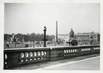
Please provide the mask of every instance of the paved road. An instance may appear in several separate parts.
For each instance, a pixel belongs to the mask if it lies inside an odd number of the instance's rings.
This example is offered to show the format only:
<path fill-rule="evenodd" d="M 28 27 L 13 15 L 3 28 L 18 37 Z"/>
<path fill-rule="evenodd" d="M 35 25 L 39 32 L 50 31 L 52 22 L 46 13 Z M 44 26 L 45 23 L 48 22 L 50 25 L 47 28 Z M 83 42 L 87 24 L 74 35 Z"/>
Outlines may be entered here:
<path fill-rule="evenodd" d="M 54 65 L 47 67 L 42 68 L 40 69 L 53 70 L 99 70 L 100 66 L 99 63 L 100 65 L 100 60 L 99 62 L 100 57 L 98 56 L 99 57 L 94 57 L 85 59 L 78 61 L 74 61 L 60 64 Z"/>
<path fill-rule="evenodd" d="M 29 65 L 22 67 L 15 68 L 17 69 L 21 70 L 19 69 L 26 70 L 24 69 L 28 70 L 26 69 L 31 70 L 31 69 L 40 70 L 99 70 L 100 68 L 100 56 L 94 55 L 90 55 L 92 56 L 86 56 L 78 57 L 70 59 L 63 60 L 52 62 L 48 62 L 43 64 L 39 64 L 35 65 L 36 64 Z"/>

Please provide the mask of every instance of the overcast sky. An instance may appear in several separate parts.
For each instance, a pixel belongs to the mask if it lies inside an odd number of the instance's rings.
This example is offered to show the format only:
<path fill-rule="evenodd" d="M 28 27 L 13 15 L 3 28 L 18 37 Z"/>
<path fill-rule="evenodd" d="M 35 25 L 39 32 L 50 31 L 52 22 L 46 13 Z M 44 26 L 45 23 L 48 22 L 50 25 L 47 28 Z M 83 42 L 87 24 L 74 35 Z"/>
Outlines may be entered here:
<path fill-rule="evenodd" d="M 95 32 L 99 32 L 100 30 L 100 13 L 99 4 L 93 3 L 35 3 L 31 4 L 23 3 L 6 3 L 5 6 L 5 16 L 4 23 L 5 21 L 4 29 L 5 33 L 34 33 L 32 32 L 39 33 L 43 33 L 43 26 L 46 26 L 47 28 L 47 34 L 55 34 L 56 26 L 56 19 L 58 22 L 59 34 L 67 34 L 69 33 L 71 28 L 73 29 L 75 33 L 82 32 L 90 32 L 94 31 Z"/>

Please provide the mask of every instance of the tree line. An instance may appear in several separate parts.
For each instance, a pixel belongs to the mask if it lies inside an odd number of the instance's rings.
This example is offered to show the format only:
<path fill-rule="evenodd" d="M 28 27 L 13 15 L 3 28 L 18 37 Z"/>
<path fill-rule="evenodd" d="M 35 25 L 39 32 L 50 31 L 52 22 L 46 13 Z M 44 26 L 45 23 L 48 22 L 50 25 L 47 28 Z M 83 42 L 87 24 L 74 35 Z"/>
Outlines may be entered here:
<path fill-rule="evenodd" d="M 6 41 L 10 42 L 12 40 L 10 39 L 14 37 L 12 36 L 15 35 L 13 36 L 17 39 L 15 40 L 14 38 L 14 41 L 26 42 L 31 41 L 43 41 L 44 37 L 44 35 L 42 34 L 37 34 L 35 33 L 27 34 L 18 33 L 16 34 L 4 34 L 4 41 Z M 47 41 L 51 41 L 56 37 L 53 35 L 46 35 L 46 36 Z"/>

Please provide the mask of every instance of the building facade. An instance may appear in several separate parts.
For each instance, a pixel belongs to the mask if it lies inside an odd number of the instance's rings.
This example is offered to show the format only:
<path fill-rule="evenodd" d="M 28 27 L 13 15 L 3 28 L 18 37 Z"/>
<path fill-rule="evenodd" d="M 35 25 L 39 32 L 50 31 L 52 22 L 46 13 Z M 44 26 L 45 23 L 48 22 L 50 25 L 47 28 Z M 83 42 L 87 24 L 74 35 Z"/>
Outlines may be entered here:
<path fill-rule="evenodd" d="M 94 45 L 99 44 L 98 37 L 98 33 L 91 32 L 89 33 L 81 33 L 75 34 L 75 37 L 78 42 L 78 45 Z"/>

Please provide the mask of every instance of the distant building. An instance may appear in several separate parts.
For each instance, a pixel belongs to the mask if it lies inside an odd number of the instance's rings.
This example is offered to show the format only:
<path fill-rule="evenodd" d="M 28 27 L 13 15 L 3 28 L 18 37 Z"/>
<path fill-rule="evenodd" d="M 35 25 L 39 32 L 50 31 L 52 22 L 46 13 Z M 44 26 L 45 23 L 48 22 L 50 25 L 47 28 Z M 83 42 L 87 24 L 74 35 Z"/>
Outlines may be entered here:
<path fill-rule="evenodd" d="M 69 40 L 69 34 L 58 34 L 58 38 L 65 42 Z"/>
<path fill-rule="evenodd" d="M 64 42 L 71 40 L 69 39 L 73 39 L 75 34 L 74 33 L 73 29 L 71 29 L 70 33 L 66 34 L 59 34 L 58 37 L 60 39 L 66 41 Z"/>
<path fill-rule="evenodd" d="M 75 34 L 75 37 L 78 42 L 79 45 L 94 45 L 99 43 L 98 38 L 98 34 L 93 32 L 89 32 L 91 33 L 81 33 Z"/>
<path fill-rule="evenodd" d="M 74 33 L 73 29 L 71 29 L 70 33 L 66 34 L 58 34 L 58 40 L 60 40 L 64 42 L 62 43 L 66 43 L 70 44 L 73 40 L 77 41 L 77 45 L 93 45 L 100 44 L 100 34 L 98 33 L 93 32 L 83 33 Z"/>

